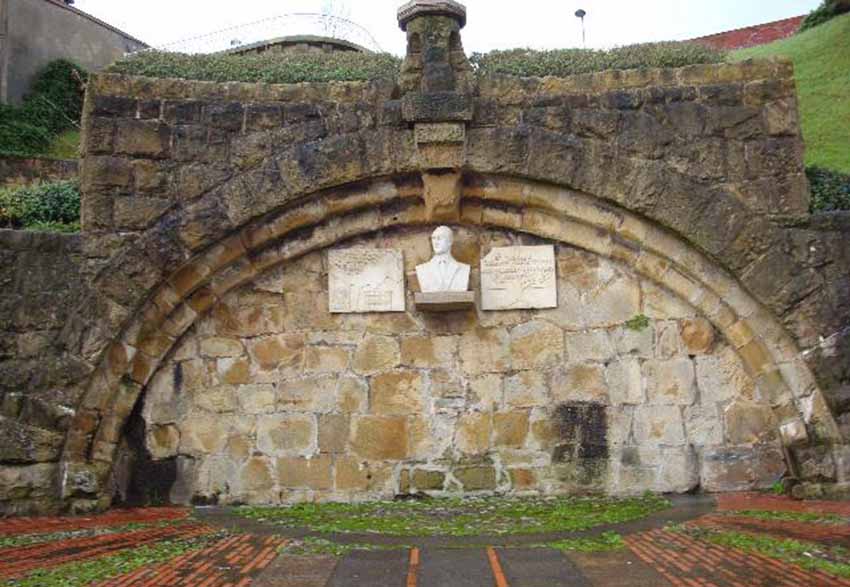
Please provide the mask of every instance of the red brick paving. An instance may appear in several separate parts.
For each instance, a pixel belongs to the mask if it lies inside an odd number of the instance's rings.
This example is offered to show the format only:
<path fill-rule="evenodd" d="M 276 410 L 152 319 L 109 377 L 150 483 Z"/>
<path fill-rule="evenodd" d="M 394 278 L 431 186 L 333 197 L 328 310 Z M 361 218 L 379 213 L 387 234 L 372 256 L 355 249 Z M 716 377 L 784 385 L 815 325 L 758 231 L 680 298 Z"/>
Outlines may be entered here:
<path fill-rule="evenodd" d="M 164 564 L 146 567 L 117 578 L 94 584 L 99 587 L 245 587 L 271 563 L 277 555 L 277 550 L 287 541 L 278 537 L 262 537 L 245 534 L 224 539 L 208 549 L 188 553 Z"/>
<path fill-rule="evenodd" d="M 124 525 L 132 523 L 150 523 L 183 519 L 189 516 L 189 510 L 185 508 L 146 508 L 129 510 L 117 510 L 101 515 L 81 517 L 49 517 L 0 519 L 0 536 L 7 536 L 61 532 Z"/>
<path fill-rule="evenodd" d="M 742 511 L 746 510 L 781 511 L 811 513 L 824 513 L 850 517 L 850 502 L 818 501 L 808 501 L 795 500 L 787 497 L 752 493 L 719 494 L 716 498 L 718 511 Z"/>
<path fill-rule="evenodd" d="M 794 565 L 753 553 L 749 553 L 693 539 L 681 533 L 664 530 L 654 530 L 627 537 L 626 542 L 633 552 L 645 562 L 653 566 L 671 583 L 677 587 L 850 587 L 850 582 L 821 572 L 805 570 Z"/>
<path fill-rule="evenodd" d="M 753 533 L 767 534 L 780 538 L 789 538 L 799 540 L 850 547 L 850 524 L 809 523 L 805 522 L 778 520 L 765 520 L 741 516 L 735 516 L 715 514 L 701 517 L 688 525 Z"/>
<path fill-rule="evenodd" d="M 78 538 L 17 548 L 0 549 L 0 579 L 8 579 L 22 576 L 33 570 L 55 567 L 66 563 L 105 556 L 123 550 L 165 540 L 190 538 L 214 532 L 213 528 L 200 524 L 181 524 L 183 525 L 148 529 L 131 532 Z"/>

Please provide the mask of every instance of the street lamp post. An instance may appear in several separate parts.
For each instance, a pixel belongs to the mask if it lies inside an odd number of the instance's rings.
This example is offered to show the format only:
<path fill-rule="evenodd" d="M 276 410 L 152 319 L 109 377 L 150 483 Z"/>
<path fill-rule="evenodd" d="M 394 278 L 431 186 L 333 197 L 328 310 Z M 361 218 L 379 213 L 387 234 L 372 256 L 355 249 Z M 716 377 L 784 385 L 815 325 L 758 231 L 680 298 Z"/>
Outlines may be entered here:
<path fill-rule="evenodd" d="M 586 38 L 585 31 L 584 18 L 587 14 L 585 10 L 579 9 L 575 12 L 575 16 L 581 19 L 582 29 L 582 38 L 583 48 L 586 48 Z"/>

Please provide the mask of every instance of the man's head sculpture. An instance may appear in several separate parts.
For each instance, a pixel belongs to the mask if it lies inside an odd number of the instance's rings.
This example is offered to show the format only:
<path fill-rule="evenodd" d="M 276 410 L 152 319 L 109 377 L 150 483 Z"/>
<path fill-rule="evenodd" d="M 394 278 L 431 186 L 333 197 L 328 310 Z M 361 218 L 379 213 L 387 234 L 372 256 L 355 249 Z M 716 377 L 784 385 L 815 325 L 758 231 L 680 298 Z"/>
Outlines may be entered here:
<path fill-rule="evenodd" d="M 417 266 L 416 270 L 421 292 L 428 293 L 454 291 L 467 291 L 469 279 L 470 266 L 459 262 L 454 259 L 451 253 L 453 241 L 453 232 L 448 226 L 440 226 L 431 234 L 431 242 L 434 255 L 430 261 L 421 265 Z"/>

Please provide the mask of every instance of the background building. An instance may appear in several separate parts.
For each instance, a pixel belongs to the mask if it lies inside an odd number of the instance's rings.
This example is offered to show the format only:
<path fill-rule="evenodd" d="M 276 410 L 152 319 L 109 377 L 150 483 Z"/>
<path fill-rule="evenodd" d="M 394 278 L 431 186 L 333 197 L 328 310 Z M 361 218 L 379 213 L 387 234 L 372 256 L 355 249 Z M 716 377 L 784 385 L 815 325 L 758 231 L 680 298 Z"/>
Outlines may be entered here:
<path fill-rule="evenodd" d="M 74 61 L 89 71 L 96 71 L 108 65 L 126 53 L 146 48 L 145 43 L 73 7 L 61 0 L 0 0 L 0 103 L 18 104 L 27 92 L 36 73 L 49 62 L 62 58 Z"/>

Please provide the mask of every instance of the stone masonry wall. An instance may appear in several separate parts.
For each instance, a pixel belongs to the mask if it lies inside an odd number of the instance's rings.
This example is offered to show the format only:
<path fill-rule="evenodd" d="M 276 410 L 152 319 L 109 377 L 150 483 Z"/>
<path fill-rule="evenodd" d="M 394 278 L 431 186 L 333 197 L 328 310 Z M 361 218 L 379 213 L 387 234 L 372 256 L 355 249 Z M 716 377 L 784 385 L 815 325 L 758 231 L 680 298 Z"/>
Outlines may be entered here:
<path fill-rule="evenodd" d="M 68 180 L 78 178 L 79 168 L 77 160 L 31 159 L 12 157 L 0 157 L 0 188 L 52 181 Z"/>
<path fill-rule="evenodd" d="M 366 489 L 382 496 L 424 484 L 459 489 L 465 467 L 502 488 L 593 488 L 627 492 L 627 477 L 635 474 L 634 488 L 747 487 L 764 483 L 784 467 L 775 442 L 778 424 L 798 424 L 807 440 L 792 448 L 801 477 L 816 482 L 850 481 L 850 457 L 832 417 L 846 410 L 850 259 L 846 222 L 810 217 L 792 68 L 780 61 L 599 73 L 562 79 L 474 78 L 462 52 L 457 22 L 442 14 L 435 20 L 410 22 L 411 43 L 400 81 L 282 85 L 198 82 L 96 75 L 89 82 L 83 125 L 81 262 L 59 257 L 44 265 L 86 275 L 70 294 L 44 300 L 58 321 L 42 330 L 58 333 L 41 371 L 10 374 L 6 386 L 55 395 L 55 405 L 73 409 L 72 422 L 39 420 L 26 409 L 12 410 L 10 431 L 30 426 L 63 438 L 62 447 L 0 465 L 0 490 L 16 511 L 35 505 L 84 511 L 108 506 L 114 492 L 134 493 L 133 470 L 160 471 L 175 499 L 237 501 L 242 494 L 288 500 L 311 490 L 331 497 L 346 466 L 366 462 L 382 471 Z M 273 266 L 313 293 L 304 303 L 322 299 L 324 251 L 355 237 L 373 243 L 403 242 L 409 264 L 423 256 L 424 228 L 448 222 L 462 231 L 466 250 L 485 250 L 492 238 L 557 240 L 562 291 L 572 291 L 572 270 L 589 274 L 587 289 L 554 315 L 475 315 L 476 323 L 453 320 L 430 341 L 455 366 L 448 370 L 410 363 L 409 346 L 438 327 L 413 313 L 383 326 L 380 317 L 330 318 L 319 304 L 301 326 L 291 324 L 305 307 L 286 301 L 296 293 L 261 276 Z M 488 373 L 500 403 L 482 407 L 471 387 L 480 374 L 463 358 L 473 336 L 509 353 L 516 335 L 539 330 L 562 340 L 558 362 L 537 370 L 509 362 Z M 359 423 L 386 417 L 408 442 L 393 459 L 363 452 Z M 315 368 L 334 360 L 340 376 L 370 398 L 356 405 L 332 399 Z M 652 280 L 688 299 L 690 314 L 654 315 L 646 293 Z M 652 319 L 637 349 L 617 347 L 623 325 L 638 310 Z M 683 349 L 682 333 L 711 319 L 714 343 L 709 354 Z M 601 455 L 603 431 L 607 453 L 590 472 L 547 463 L 586 450 Z M 271 356 L 262 364 L 256 347 L 267 338 L 272 354 L 292 340 L 297 369 L 277 369 Z M 389 357 L 375 373 L 362 369 L 354 330 Z M 420 394 L 416 413 L 378 399 L 387 380 L 398 393 Z M 20 490 L 25 467 L 43 467 L 52 489 Z M 541 439 L 532 426 L 556 418 L 578 435 Z M 643 390 L 628 403 L 616 395 L 638 387 L 611 383 L 621 363 Z M 662 381 L 684 381 L 683 395 L 669 401 L 651 390 L 663 370 Z M 293 411 L 287 394 L 312 387 L 317 405 Z M 3 364 L 17 369 L 37 363 L 18 354 L 19 331 Z M 324 453 L 323 418 L 332 416 L 342 431 Z M 449 454 L 427 442 L 444 439 L 439 429 L 422 430 L 422 422 L 445 427 L 454 444 Z M 460 421 L 470 420 L 481 451 L 468 455 Z M 496 429 L 509 420 L 518 422 L 516 442 L 504 447 Z M 715 360 L 734 385 L 707 381 L 706 365 Z M 292 417 L 293 437 L 268 432 L 272 422 Z M 572 311 L 594 317 L 588 325 L 566 324 L 563 314 Z M 268 482 L 239 486 L 244 471 Z M 1 307 L 25 303 L 14 288 Z M 287 480 L 316 473 L 322 487 L 309 483 Z M 173 407 L 173 421 L 163 420 L 159 402 Z M 645 419 L 655 412 L 665 417 L 648 431 Z M 675 476 L 661 456 L 678 455 Z M 236 300 L 234 324 L 221 319 Z M 418 36 L 443 47 L 424 51 Z M 235 475 L 229 488 L 220 486 L 224 473 Z M 440 396 L 457 382 L 458 397 Z M 628 416 L 630 424 L 615 423 L 611 414 Z"/>
<path fill-rule="evenodd" d="M 466 312 L 434 316 L 415 310 L 410 292 L 405 314 L 332 315 L 328 312 L 327 251 L 313 253 L 225 296 L 183 339 L 149 385 L 142 410 L 147 448 L 153 461 L 172 461 L 177 474 L 169 496 L 177 503 L 271 503 L 319 499 L 387 498 L 419 490 L 435 495 L 463 492 L 604 492 L 619 494 L 765 488 L 785 471 L 771 406 L 727 343 L 693 307 L 620 265 L 572 247 L 557 245 L 559 308 L 544 311 Z M 418 290 L 414 266 L 430 259 L 430 227 L 388 231 L 339 245 L 404 250 L 408 292 Z M 471 288 L 478 289 L 478 260 L 494 246 L 546 244 L 539 239 L 503 231 L 459 229 L 454 246 L 457 259 L 472 265 Z M 649 320 L 631 328 L 625 323 L 644 314 Z"/>
<path fill-rule="evenodd" d="M 50 510 L 55 507 L 56 475 L 65 434 L 80 398 L 70 384 L 86 372 L 64 357 L 57 343 L 68 315 L 79 301 L 82 287 L 81 264 L 81 240 L 79 236 L 0 230 L 0 377 L 0 514 L 7 513 Z"/>

